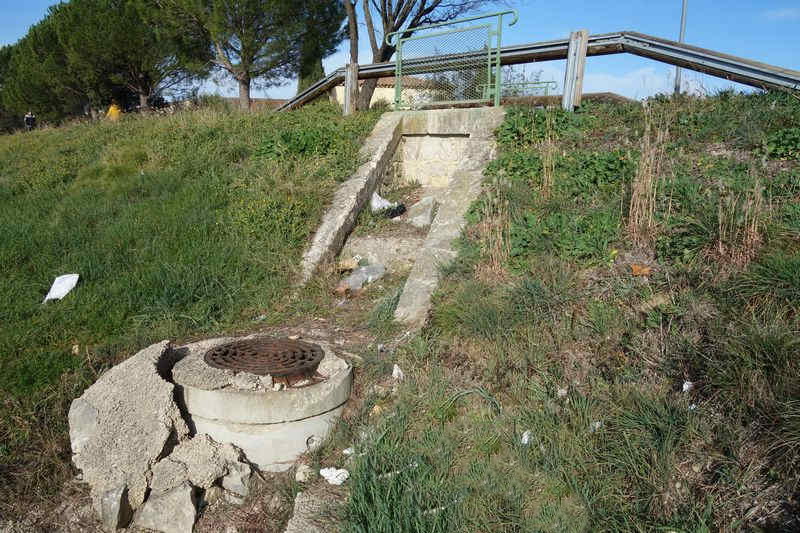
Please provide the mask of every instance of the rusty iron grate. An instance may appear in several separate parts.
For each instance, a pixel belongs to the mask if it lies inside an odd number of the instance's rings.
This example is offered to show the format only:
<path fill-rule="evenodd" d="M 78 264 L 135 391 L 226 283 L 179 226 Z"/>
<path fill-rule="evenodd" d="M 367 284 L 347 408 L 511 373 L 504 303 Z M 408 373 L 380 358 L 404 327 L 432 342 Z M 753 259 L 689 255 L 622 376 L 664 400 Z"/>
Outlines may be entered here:
<path fill-rule="evenodd" d="M 313 376 L 325 353 L 320 346 L 302 341 L 279 338 L 259 338 L 242 340 L 220 345 L 209 350 L 204 357 L 204 361 L 210 366 L 216 368 L 247 372 L 259 375 L 270 375 L 274 377 L 288 377 Z"/>

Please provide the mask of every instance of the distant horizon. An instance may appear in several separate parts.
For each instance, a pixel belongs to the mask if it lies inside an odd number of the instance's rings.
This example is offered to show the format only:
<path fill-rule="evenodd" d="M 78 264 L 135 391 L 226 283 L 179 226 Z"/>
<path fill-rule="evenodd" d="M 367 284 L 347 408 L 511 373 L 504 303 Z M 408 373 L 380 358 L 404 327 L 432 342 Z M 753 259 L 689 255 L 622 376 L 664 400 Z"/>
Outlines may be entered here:
<path fill-rule="evenodd" d="M 800 48 L 800 8 L 787 1 L 748 2 L 741 0 L 727 2 L 724 11 L 713 0 L 694 0 L 689 2 L 687 20 L 686 43 L 790 69 L 800 70 L 800 55 L 794 52 Z M 520 20 L 515 26 L 504 28 L 503 45 L 520 44 L 566 38 L 572 30 L 586 28 L 592 34 L 626 30 L 636 31 L 677 41 L 682 0 L 660 1 L 646 4 L 640 1 L 624 0 L 610 5 L 580 0 L 569 10 L 540 4 L 531 0 L 521 0 L 512 4 L 520 12 Z M 584 92 L 612 92 L 630 98 L 638 99 L 673 90 L 675 67 L 627 54 L 587 58 Z M 22 4 L 8 0 L 0 0 L 0 7 L 4 15 L 0 25 L 0 45 L 13 44 L 25 35 L 29 27 L 44 17 L 49 6 L 58 3 L 48 0 L 31 0 Z M 682 90 L 692 93 L 713 93 L 726 88 L 749 91 L 754 89 L 744 85 L 684 69 L 682 80 Z M 217 75 L 202 82 L 199 87 L 200 94 L 217 94 L 224 97 L 237 97 L 238 89 L 234 81 Z M 296 92 L 297 80 L 292 79 L 281 85 L 264 89 L 255 84 L 251 91 L 252 98 L 290 99 Z M 558 82 L 559 90 L 563 82 L 564 64 L 564 60 L 525 65 L 529 71 L 541 71 L 541 80 Z M 335 53 L 324 60 L 325 72 L 329 73 L 347 63 L 350 45 L 345 40 Z M 362 64 L 371 63 L 371 53 L 366 35 L 363 30 L 358 53 Z"/>

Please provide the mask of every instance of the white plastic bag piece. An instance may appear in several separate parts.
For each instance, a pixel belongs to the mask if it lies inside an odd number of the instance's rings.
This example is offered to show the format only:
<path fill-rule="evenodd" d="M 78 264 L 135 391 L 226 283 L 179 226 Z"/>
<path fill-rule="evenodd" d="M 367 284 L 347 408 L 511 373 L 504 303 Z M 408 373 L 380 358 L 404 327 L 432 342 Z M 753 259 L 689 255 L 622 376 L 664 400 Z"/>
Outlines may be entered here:
<path fill-rule="evenodd" d="M 349 472 L 345 469 L 339 469 L 330 467 L 328 468 L 324 468 L 320 470 L 320 474 L 329 484 L 336 485 L 342 485 L 349 477 Z"/>
<path fill-rule="evenodd" d="M 70 292 L 76 285 L 79 278 L 79 274 L 67 274 L 56 277 L 50 289 L 42 303 L 44 303 L 50 300 L 60 300 Z"/>
<path fill-rule="evenodd" d="M 399 204 L 393 203 L 381 197 L 377 193 L 373 193 L 370 202 L 371 211 L 374 213 L 377 213 L 381 211 L 395 207 Z"/>
<path fill-rule="evenodd" d="M 521 444 L 525 446 L 529 445 L 531 438 L 532 434 L 530 430 L 525 430 L 527 431 L 524 431 L 521 437 Z"/>
<path fill-rule="evenodd" d="M 684 381 L 683 385 L 682 386 L 682 392 L 687 393 L 694 389 L 694 383 L 690 381 Z"/>
<path fill-rule="evenodd" d="M 394 364 L 392 372 L 392 378 L 398 382 L 402 382 L 404 379 L 404 373 L 400 367 L 396 364 Z"/>

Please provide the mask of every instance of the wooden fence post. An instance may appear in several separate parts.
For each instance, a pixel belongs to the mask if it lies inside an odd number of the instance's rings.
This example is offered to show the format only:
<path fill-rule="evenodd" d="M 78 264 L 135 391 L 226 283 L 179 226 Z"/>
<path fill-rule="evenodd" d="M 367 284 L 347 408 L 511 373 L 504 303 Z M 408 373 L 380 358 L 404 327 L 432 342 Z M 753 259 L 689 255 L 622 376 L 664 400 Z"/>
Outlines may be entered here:
<path fill-rule="evenodd" d="M 353 114 L 356 110 L 358 97 L 358 63 L 351 63 L 346 65 L 345 70 L 344 104 L 343 112 L 345 116 Z"/>
<path fill-rule="evenodd" d="M 584 73 L 589 34 L 587 30 L 579 30 L 570 34 L 564 83 L 562 99 L 562 108 L 568 111 L 572 111 L 581 104 Z"/>

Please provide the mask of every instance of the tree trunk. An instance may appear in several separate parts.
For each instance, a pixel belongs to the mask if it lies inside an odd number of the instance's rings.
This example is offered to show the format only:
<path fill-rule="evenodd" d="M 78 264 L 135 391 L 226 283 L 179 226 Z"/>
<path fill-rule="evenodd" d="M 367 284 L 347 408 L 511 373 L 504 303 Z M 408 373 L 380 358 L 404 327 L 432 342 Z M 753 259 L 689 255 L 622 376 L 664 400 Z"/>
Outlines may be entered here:
<path fill-rule="evenodd" d="M 140 111 L 144 111 L 149 109 L 148 96 L 148 95 L 143 92 L 139 92 L 139 107 Z"/>
<path fill-rule="evenodd" d="M 251 106 L 250 89 L 250 77 L 243 77 L 238 80 L 239 88 L 239 101 L 240 109 L 245 111 L 249 111 Z"/>
<path fill-rule="evenodd" d="M 355 6 L 351 0 L 344 0 L 345 8 L 348 20 L 348 33 L 350 44 L 350 58 L 349 63 L 354 64 L 358 64 L 358 23 Z M 363 109 L 359 104 L 359 99 L 357 99 L 356 105 L 356 109 Z"/>
<path fill-rule="evenodd" d="M 363 110 L 369 109 L 371 101 L 379 80 L 376 78 L 372 78 L 364 81 L 364 82 L 361 86 L 358 101 L 358 109 Z"/>

